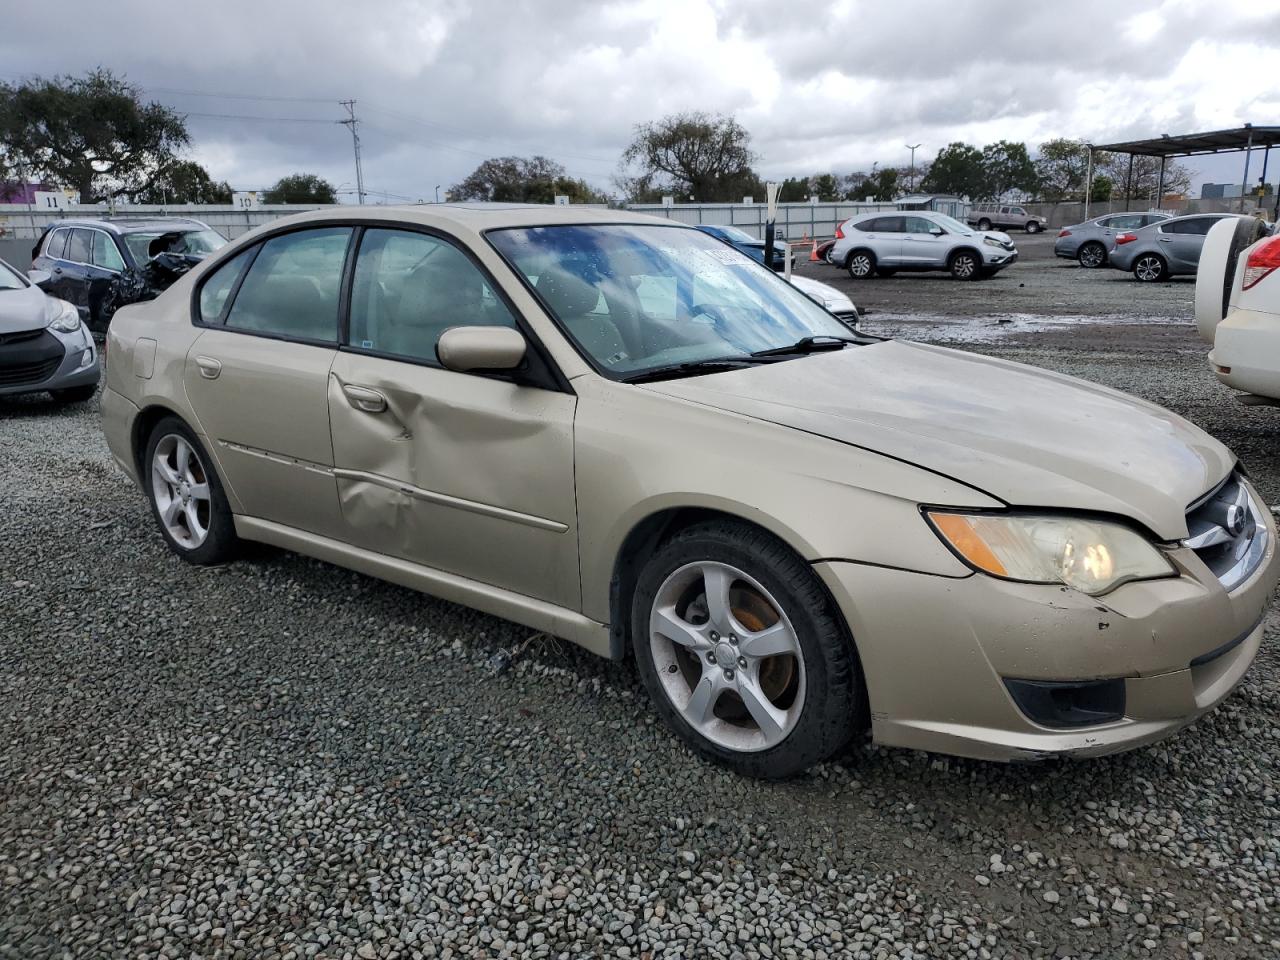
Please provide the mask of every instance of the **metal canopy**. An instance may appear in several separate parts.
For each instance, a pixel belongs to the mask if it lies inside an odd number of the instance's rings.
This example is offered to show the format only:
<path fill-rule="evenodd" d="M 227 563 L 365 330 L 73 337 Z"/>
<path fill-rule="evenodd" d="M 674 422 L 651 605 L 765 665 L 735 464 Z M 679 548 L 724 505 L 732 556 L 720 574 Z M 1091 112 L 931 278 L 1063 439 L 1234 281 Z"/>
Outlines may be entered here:
<path fill-rule="evenodd" d="M 1173 136 L 1166 135 L 1156 138 L 1108 144 L 1093 144 L 1093 150 L 1157 157 L 1173 157 L 1244 151 L 1254 148 L 1265 148 L 1280 145 L 1280 126 L 1255 126 L 1247 125 L 1239 128 Z"/>

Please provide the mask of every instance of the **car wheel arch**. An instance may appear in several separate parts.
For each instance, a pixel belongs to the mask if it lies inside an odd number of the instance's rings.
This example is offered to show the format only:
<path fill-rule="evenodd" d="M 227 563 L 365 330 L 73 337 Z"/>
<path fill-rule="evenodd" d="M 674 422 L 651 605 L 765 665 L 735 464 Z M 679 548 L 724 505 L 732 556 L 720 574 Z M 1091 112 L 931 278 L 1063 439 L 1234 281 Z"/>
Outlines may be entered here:
<path fill-rule="evenodd" d="M 955 259 L 962 253 L 968 253 L 972 255 L 977 259 L 979 268 L 983 266 L 983 257 L 981 251 L 975 247 L 964 245 L 954 249 L 947 255 L 947 266 L 949 270 Z"/>
<path fill-rule="evenodd" d="M 849 250 L 844 257 L 842 264 L 844 269 L 848 269 L 852 259 L 857 253 L 864 253 L 868 255 L 872 258 L 873 263 L 878 262 L 874 251 L 869 247 L 863 246 L 861 247 L 854 247 Z"/>

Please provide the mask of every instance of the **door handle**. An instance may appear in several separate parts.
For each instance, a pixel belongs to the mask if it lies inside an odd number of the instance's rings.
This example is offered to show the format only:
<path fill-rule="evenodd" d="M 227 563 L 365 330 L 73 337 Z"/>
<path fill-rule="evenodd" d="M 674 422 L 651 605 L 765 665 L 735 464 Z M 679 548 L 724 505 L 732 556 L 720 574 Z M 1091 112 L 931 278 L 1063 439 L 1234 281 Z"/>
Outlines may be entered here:
<path fill-rule="evenodd" d="M 62 267 L 54 267 L 52 273 L 59 275 L 63 273 Z"/>
<path fill-rule="evenodd" d="M 1173 238 L 1166 237 L 1163 237 L 1159 238 L 1160 242 L 1166 242 L 1164 243 L 1172 242 Z"/>
<path fill-rule="evenodd" d="M 380 413 L 386 411 L 387 407 L 386 398 L 376 390 L 353 384 L 342 384 L 342 390 L 350 405 L 356 409 L 370 413 Z"/>
<path fill-rule="evenodd" d="M 217 359 L 205 356 L 196 356 L 195 361 L 199 369 L 200 374 L 203 378 L 211 380 L 218 378 L 222 368 L 221 362 Z"/>

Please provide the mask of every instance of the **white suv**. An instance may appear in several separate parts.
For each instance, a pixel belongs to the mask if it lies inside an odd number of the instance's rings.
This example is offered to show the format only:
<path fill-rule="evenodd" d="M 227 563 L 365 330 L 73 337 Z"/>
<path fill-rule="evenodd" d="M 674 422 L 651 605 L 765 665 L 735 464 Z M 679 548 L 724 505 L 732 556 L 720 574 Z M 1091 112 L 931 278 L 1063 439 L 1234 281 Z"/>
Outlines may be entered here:
<path fill-rule="evenodd" d="M 898 213 L 868 213 L 848 219 L 837 228 L 835 243 L 828 256 L 829 262 L 845 268 L 853 279 L 865 279 L 873 276 L 888 277 L 899 271 L 949 270 L 956 279 L 973 280 L 991 276 L 1017 260 L 1017 250 L 1007 233 L 978 231 L 947 215 L 928 211 L 909 211 Z"/>
<path fill-rule="evenodd" d="M 1201 256 L 1195 296 L 1195 313 L 1200 336 L 1214 346 L 1207 358 L 1220 382 L 1245 393 L 1240 399 L 1246 404 L 1280 406 L 1280 234 L 1260 220 L 1231 218 L 1214 225 L 1206 236 Z"/>

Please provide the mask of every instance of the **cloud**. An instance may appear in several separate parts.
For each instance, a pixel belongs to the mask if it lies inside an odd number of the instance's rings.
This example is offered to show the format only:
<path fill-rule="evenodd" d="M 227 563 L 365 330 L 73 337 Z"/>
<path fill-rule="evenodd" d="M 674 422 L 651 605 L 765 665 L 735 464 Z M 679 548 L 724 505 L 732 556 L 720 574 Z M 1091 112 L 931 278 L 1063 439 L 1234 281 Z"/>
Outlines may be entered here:
<path fill-rule="evenodd" d="M 906 162 L 905 144 L 921 142 L 925 159 L 951 141 L 1042 140 L 1064 135 L 1098 141 L 1276 120 L 1280 93 L 1264 81 L 1280 47 L 1280 12 L 1266 4 L 1196 0 L 1131 0 L 1119 11 L 1112 3 L 1036 4 L 981 0 L 940 0 L 909 5 L 846 1 L 798 6 L 760 0 L 404 0 L 358 5 L 321 0 L 227 1 L 164 12 L 141 0 L 116 0 L 107 16 L 98 5 L 76 0 L 59 7 L 68 22 L 93 23 L 93 29 L 61 31 L 55 44 L 32 39 L 48 36 L 46 13 L 27 4 L 7 12 L 0 48 L 3 80 L 31 74 L 78 73 L 101 64 L 126 75 L 157 99 L 189 113 L 196 158 L 237 187 L 259 188 L 292 171 L 313 171 L 341 185 L 354 180 L 350 139 L 337 100 L 355 97 L 361 118 L 366 185 L 413 200 L 460 180 L 486 156 L 543 153 L 597 185 L 607 185 L 635 124 L 683 109 L 733 112 L 752 134 L 763 174 L 778 177 Z"/>

